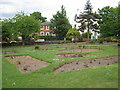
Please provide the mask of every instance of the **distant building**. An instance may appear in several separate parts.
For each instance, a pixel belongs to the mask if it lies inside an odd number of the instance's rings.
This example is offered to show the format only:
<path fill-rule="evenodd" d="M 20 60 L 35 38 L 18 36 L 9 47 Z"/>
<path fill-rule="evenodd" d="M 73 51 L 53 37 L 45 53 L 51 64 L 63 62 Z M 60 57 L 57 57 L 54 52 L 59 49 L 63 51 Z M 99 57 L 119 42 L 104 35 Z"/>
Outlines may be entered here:
<path fill-rule="evenodd" d="M 40 29 L 39 35 L 42 36 L 56 36 L 53 31 L 52 29 L 51 31 L 51 23 L 49 22 L 44 22 L 40 25 L 42 26 Z"/>

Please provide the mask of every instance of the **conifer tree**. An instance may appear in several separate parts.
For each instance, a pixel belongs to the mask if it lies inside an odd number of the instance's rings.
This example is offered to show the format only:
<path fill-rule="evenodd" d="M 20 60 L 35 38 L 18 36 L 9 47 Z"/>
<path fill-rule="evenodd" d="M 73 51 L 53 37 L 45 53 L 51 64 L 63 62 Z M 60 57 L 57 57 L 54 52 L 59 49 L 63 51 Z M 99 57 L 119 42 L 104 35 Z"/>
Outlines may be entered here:
<path fill-rule="evenodd" d="M 85 28 L 86 30 L 87 28 L 88 36 L 87 35 L 88 39 L 90 38 L 90 34 L 89 36 L 90 32 L 90 29 L 94 30 L 98 29 L 98 23 L 99 19 L 97 18 L 99 18 L 96 12 L 94 14 L 92 10 L 92 4 L 91 6 L 90 0 L 87 0 L 87 2 L 84 9 L 84 12 L 80 13 L 80 15 L 79 16 L 75 15 L 75 21 L 78 23 L 80 23 L 79 30 L 83 32 L 84 32 Z M 95 24 L 95 22 L 96 22 L 96 23 Z"/>
<path fill-rule="evenodd" d="M 52 26 L 54 27 L 53 30 L 56 35 L 58 38 L 59 39 L 64 39 L 62 38 L 66 37 L 66 35 L 68 31 L 71 27 L 71 26 L 67 17 L 66 11 L 63 5 L 62 4 L 61 11 L 57 11 L 57 12 L 54 16 L 53 14 L 53 18 L 51 20 Z"/>

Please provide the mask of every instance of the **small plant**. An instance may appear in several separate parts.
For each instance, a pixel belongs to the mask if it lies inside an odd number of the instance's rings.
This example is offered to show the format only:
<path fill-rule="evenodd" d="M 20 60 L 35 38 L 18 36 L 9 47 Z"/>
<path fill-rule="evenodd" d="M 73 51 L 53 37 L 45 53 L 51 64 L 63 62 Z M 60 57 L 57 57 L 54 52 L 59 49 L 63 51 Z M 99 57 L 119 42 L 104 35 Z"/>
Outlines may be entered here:
<path fill-rule="evenodd" d="M 92 44 L 97 42 L 97 40 L 91 40 L 88 42 Z"/>
<path fill-rule="evenodd" d="M 80 48 L 82 48 L 82 45 L 77 46 Z"/>
<path fill-rule="evenodd" d="M 84 46 L 83 44 L 83 48 L 86 48 L 85 44 Z"/>
<path fill-rule="evenodd" d="M 35 49 L 39 49 L 39 46 L 35 46 Z"/>
<path fill-rule="evenodd" d="M 99 44 L 103 44 L 103 40 L 99 40 L 97 41 Z"/>
<path fill-rule="evenodd" d="M 55 47 L 58 48 L 59 48 L 59 46 Z"/>

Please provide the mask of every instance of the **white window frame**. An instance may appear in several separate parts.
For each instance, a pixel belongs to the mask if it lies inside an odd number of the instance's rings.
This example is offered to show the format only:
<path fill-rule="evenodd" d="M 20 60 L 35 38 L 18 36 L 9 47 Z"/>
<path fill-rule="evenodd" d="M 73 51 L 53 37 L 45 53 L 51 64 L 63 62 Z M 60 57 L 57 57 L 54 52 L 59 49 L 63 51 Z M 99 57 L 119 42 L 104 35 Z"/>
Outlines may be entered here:
<path fill-rule="evenodd" d="M 46 26 L 46 30 L 49 30 L 49 26 L 47 24 Z"/>
<path fill-rule="evenodd" d="M 50 32 L 46 32 L 46 36 L 50 36 Z"/>
<path fill-rule="evenodd" d="M 44 36 L 44 32 L 40 32 L 40 35 L 43 36 Z"/>

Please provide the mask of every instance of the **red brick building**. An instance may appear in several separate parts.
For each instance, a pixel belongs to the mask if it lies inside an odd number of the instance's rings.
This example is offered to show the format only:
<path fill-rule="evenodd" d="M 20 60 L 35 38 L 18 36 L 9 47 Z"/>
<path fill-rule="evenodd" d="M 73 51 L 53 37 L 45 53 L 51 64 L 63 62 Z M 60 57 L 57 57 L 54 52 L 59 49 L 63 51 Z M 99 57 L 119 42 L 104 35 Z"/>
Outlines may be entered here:
<path fill-rule="evenodd" d="M 52 29 L 51 31 L 51 23 L 49 22 L 43 22 L 42 25 L 42 27 L 41 27 L 39 35 L 42 36 L 55 36 L 54 32 L 53 31 Z"/>

